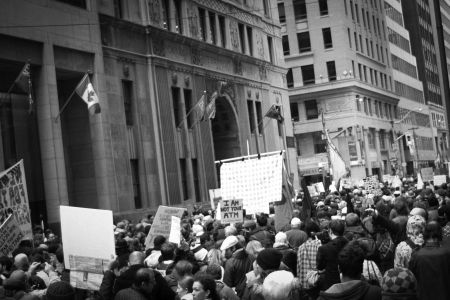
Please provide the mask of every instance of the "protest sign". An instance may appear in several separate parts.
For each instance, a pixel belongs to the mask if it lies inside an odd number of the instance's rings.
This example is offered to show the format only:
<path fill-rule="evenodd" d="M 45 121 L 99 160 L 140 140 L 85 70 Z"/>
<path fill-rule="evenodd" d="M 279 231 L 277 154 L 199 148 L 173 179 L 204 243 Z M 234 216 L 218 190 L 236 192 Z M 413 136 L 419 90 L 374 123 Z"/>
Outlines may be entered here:
<path fill-rule="evenodd" d="M 24 239 L 32 239 L 32 230 L 26 181 L 23 160 L 21 160 L 10 168 L 0 173 L 0 223 L 3 223 L 8 217 L 12 213 L 20 227 Z"/>
<path fill-rule="evenodd" d="M 379 189 L 379 182 L 377 176 L 371 176 L 363 179 L 364 185 L 364 189 L 370 194 L 376 194 L 378 189 Z"/>
<path fill-rule="evenodd" d="M 146 239 L 145 243 L 146 249 L 152 248 L 154 239 L 156 236 L 161 235 L 168 239 L 170 235 L 171 228 L 172 222 L 172 216 L 177 216 L 175 217 L 181 218 L 185 210 L 184 208 L 172 207 L 163 206 L 159 206 L 152 225 Z"/>
<path fill-rule="evenodd" d="M 179 246 L 180 245 L 181 237 L 181 227 L 180 229 L 181 224 L 181 220 L 179 217 L 173 216 L 171 218 L 171 226 L 170 230 L 169 239 L 168 239 L 170 243 L 174 243 L 178 245 Z"/>
<path fill-rule="evenodd" d="M 282 191 L 282 155 L 274 154 L 275 155 L 263 156 L 260 158 L 247 159 L 224 163 L 220 168 L 221 190 L 223 199 L 243 199 L 243 206 L 247 214 L 253 214 L 261 212 L 265 213 L 269 213 L 269 202 L 281 201 Z"/>
<path fill-rule="evenodd" d="M 428 181 L 432 181 L 434 179 L 433 176 L 433 169 L 430 167 L 426 168 L 422 168 L 421 171 L 422 179 L 424 182 Z"/>
<path fill-rule="evenodd" d="M 112 211 L 65 206 L 60 206 L 61 228 L 61 232 L 63 247 L 65 265 L 70 269 L 71 281 L 76 287 L 84 289 L 98 290 L 102 280 L 103 274 L 110 260 L 115 259 L 115 246 L 113 228 L 113 220 Z"/>
<path fill-rule="evenodd" d="M 435 175 L 433 178 L 434 187 L 435 186 L 439 186 L 444 183 L 446 183 L 446 175 Z"/>
<path fill-rule="evenodd" d="M 10 215 L 6 220 L 0 227 L 0 256 L 8 256 L 18 246 L 21 241 L 23 237 L 20 227 L 13 215 Z"/>
<path fill-rule="evenodd" d="M 391 184 L 393 179 L 394 179 L 394 176 L 388 174 L 384 174 L 383 176 L 382 174 L 382 179 L 383 183 L 388 182 L 388 184 Z"/>
<path fill-rule="evenodd" d="M 316 189 L 318 192 L 319 193 L 325 193 L 325 190 L 323 182 L 319 182 L 315 184 L 316 188 Z"/>
<path fill-rule="evenodd" d="M 216 209 L 216 206 L 218 202 L 222 199 L 222 195 L 221 190 L 220 188 L 216 189 L 209 189 L 210 203 L 211 207 L 213 210 Z"/>
<path fill-rule="evenodd" d="M 311 197 L 318 196 L 319 194 L 317 190 L 315 185 L 309 185 L 311 186 L 307 186 L 309 193 Z"/>
<path fill-rule="evenodd" d="M 340 180 L 340 184 L 342 188 L 347 189 L 351 189 L 353 185 L 352 178 L 341 178 Z"/>
<path fill-rule="evenodd" d="M 220 201 L 221 207 L 221 217 L 222 223 L 232 223 L 243 222 L 243 200 L 241 199 L 234 199 L 230 200 L 222 200 Z"/>

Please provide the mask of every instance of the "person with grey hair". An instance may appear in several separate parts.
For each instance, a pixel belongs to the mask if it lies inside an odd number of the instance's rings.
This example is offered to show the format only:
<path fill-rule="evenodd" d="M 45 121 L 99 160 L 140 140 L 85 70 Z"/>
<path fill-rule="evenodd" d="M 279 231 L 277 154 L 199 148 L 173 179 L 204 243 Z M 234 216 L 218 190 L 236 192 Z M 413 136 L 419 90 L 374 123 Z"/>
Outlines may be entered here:
<path fill-rule="evenodd" d="M 290 246 L 296 251 L 300 245 L 302 245 L 308 238 L 307 234 L 302 229 L 301 231 L 301 227 L 302 221 L 298 218 L 294 217 L 291 221 L 291 229 L 286 232 L 287 239 Z"/>
<path fill-rule="evenodd" d="M 270 273 L 264 280 L 262 288 L 262 294 L 265 300 L 281 300 L 298 299 L 297 295 L 295 292 L 299 287 L 298 283 L 291 272 L 281 270 Z"/>

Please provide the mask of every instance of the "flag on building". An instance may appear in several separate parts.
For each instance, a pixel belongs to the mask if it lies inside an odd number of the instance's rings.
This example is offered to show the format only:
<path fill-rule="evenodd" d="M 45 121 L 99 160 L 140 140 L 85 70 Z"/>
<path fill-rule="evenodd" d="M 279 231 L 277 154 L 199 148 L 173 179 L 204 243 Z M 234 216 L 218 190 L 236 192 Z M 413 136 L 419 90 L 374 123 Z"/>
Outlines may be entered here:
<path fill-rule="evenodd" d="M 345 162 L 339 152 L 337 148 L 332 142 L 329 136 L 327 131 L 325 132 L 328 145 L 328 149 L 331 166 L 330 167 L 332 168 L 331 172 L 334 181 L 337 181 L 347 173 Z"/>
<path fill-rule="evenodd" d="M 31 71 L 30 68 L 31 68 L 30 63 L 26 63 L 24 66 L 16 79 L 13 84 L 8 91 L 8 95 L 16 85 L 20 90 L 20 91 L 27 94 L 29 102 L 29 113 L 33 112 L 32 111 L 33 100 L 32 93 Z"/>
<path fill-rule="evenodd" d="M 216 111 L 216 104 L 215 102 L 218 96 L 218 92 L 217 91 L 213 93 L 208 104 L 206 105 L 205 112 L 203 116 L 203 121 L 205 121 L 216 118 L 215 117 Z"/>
<path fill-rule="evenodd" d="M 204 115 L 205 113 L 205 109 L 206 93 L 203 93 L 203 94 L 192 109 L 192 110 L 190 111 L 195 113 L 195 123 L 197 123 L 199 121 L 203 120 Z M 187 117 L 189 114 L 186 116 Z"/>
<path fill-rule="evenodd" d="M 283 123 L 284 119 L 282 115 L 281 114 L 280 110 L 280 106 L 273 104 L 270 108 L 265 115 L 265 117 L 272 118 L 272 119 L 276 119 L 278 122 Z"/>
<path fill-rule="evenodd" d="M 100 106 L 98 97 L 89 78 L 88 74 L 85 74 L 83 78 L 78 85 L 75 90 L 75 91 L 83 101 L 87 104 L 88 108 L 89 111 L 91 115 L 100 113 L 101 112 L 101 108 Z"/>

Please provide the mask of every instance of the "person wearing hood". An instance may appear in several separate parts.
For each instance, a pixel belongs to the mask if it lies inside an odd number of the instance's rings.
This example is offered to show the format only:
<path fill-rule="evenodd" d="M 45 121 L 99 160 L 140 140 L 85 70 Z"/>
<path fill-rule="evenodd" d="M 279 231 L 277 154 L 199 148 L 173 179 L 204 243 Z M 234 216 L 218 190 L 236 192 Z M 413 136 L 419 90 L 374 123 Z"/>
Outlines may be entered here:
<path fill-rule="evenodd" d="M 211 275 L 214 279 L 216 283 L 216 289 L 217 293 L 220 297 L 221 300 L 238 300 L 240 299 L 234 291 L 222 281 L 221 282 L 222 273 L 220 265 L 212 264 L 206 268 L 206 269 L 205 273 Z"/>
<path fill-rule="evenodd" d="M 394 267 L 398 268 L 399 267 L 408 268 L 410 260 L 412 256 L 417 250 L 421 248 L 424 243 L 423 233 L 425 229 L 426 223 L 425 219 L 419 215 L 410 216 L 407 222 L 406 229 L 407 239 L 399 243 L 396 248 L 395 253 L 394 263 Z"/>
<path fill-rule="evenodd" d="M 250 233 L 250 237 L 249 240 L 256 240 L 260 242 L 265 248 L 270 248 L 274 242 L 274 234 L 269 231 L 268 228 L 268 221 L 267 217 L 263 214 L 261 215 L 257 215 L 256 220 L 257 218 L 257 228 L 253 231 Z"/>
<path fill-rule="evenodd" d="M 331 241 L 319 247 L 317 255 L 317 270 L 324 270 L 323 274 L 319 282 L 319 286 L 320 290 L 326 290 L 335 283 L 339 283 L 340 281 L 338 266 L 338 255 L 341 250 L 347 243 L 347 239 L 343 237 L 345 226 L 344 221 L 340 220 L 332 220 L 329 225 L 328 233 L 330 237 Z"/>
<path fill-rule="evenodd" d="M 333 285 L 325 291 L 320 292 L 319 300 L 323 300 L 377 300 L 381 299 L 381 291 L 380 287 L 368 284 L 367 282 L 361 280 L 364 259 L 365 255 L 364 251 L 357 242 L 351 242 L 342 249 L 338 256 L 338 266 L 341 273 L 341 283 L 337 283 Z"/>

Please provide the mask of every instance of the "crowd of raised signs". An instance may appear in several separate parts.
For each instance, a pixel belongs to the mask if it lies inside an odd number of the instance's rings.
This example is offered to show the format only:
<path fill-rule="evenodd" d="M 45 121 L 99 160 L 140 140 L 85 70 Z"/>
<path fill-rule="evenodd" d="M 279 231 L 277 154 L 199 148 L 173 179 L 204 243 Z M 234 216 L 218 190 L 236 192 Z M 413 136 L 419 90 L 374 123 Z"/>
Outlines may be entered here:
<path fill-rule="evenodd" d="M 10 256 L 0 257 L 0 299 L 102 299 L 106 300 L 137 299 L 198 299 L 267 299 L 423 299 L 450 300 L 450 186 L 445 183 L 438 186 L 426 184 L 418 190 L 415 180 L 403 180 L 394 188 L 387 183 L 372 187 L 370 193 L 364 187 L 352 186 L 311 197 L 308 192 L 294 199 L 293 216 L 284 229 L 276 232 L 272 215 L 245 216 L 243 222 L 224 224 L 214 218 L 214 211 L 196 207 L 192 215 L 185 214 L 181 219 L 181 243 L 170 243 L 165 236 L 155 236 L 152 248 L 146 249 L 145 240 L 154 220 L 150 214 L 137 221 L 123 220 L 117 223 L 114 229 L 117 258 L 108 264 L 98 291 L 86 293 L 70 286 L 70 271 L 66 269 L 60 239 L 50 230 L 35 228 L 33 245 L 25 240 Z"/>

